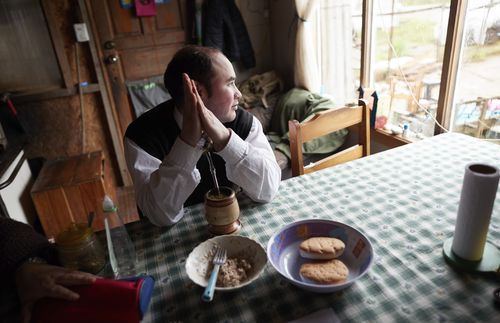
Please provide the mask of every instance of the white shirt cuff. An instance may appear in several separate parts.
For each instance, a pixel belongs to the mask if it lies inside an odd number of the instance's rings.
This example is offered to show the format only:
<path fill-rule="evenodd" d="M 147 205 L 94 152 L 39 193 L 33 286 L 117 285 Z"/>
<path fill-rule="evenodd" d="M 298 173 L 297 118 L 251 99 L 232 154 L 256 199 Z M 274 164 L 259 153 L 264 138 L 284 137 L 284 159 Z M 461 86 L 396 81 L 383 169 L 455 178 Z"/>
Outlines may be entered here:
<path fill-rule="evenodd" d="M 231 128 L 231 135 L 229 140 L 226 146 L 220 151 L 216 153 L 221 156 L 227 163 L 232 164 L 236 164 L 241 160 L 246 157 L 248 150 L 248 143 L 241 139 Z"/>
<path fill-rule="evenodd" d="M 193 147 L 186 143 L 179 137 L 178 137 L 174 143 L 170 151 L 164 159 L 163 164 L 171 166 L 175 166 L 185 170 L 189 172 L 193 170 L 195 167 L 203 152 L 200 148 Z"/>

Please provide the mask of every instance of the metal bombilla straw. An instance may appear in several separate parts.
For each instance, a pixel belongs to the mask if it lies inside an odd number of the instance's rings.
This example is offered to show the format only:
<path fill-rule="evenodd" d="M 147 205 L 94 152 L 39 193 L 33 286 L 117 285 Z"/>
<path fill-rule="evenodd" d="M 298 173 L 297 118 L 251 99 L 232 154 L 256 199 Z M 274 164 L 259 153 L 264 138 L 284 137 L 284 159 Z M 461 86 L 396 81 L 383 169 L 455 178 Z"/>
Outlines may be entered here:
<path fill-rule="evenodd" d="M 217 191 L 217 194 L 220 194 L 219 186 L 218 181 L 216 175 L 216 170 L 213 161 L 211 153 L 211 151 L 213 148 L 213 144 L 212 140 L 208 137 L 204 135 L 205 143 L 204 148 L 206 157 L 208 161 L 209 165 L 209 169 L 213 179 L 215 187 Z"/>

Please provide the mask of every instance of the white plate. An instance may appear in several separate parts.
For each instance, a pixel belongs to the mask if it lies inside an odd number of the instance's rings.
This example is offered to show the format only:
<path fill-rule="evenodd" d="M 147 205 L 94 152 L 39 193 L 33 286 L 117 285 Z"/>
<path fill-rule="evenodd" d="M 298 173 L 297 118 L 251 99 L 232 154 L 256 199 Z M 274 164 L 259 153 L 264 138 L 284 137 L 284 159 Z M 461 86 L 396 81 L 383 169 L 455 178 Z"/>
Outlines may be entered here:
<path fill-rule="evenodd" d="M 214 250 L 217 245 L 226 249 L 228 258 L 235 257 L 239 257 L 248 260 L 252 266 L 252 270 L 246 281 L 239 285 L 234 287 L 214 287 L 218 291 L 228 291 L 235 290 L 250 284 L 258 277 L 265 267 L 267 260 L 266 252 L 260 244 L 250 238 L 234 235 L 227 235 L 225 236 L 218 236 L 205 241 L 194 248 L 192 252 L 188 256 L 185 267 L 188 277 L 196 284 L 203 287 L 207 286 L 208 280 L 212 266 L 211 262 L 214 254 Z"/>

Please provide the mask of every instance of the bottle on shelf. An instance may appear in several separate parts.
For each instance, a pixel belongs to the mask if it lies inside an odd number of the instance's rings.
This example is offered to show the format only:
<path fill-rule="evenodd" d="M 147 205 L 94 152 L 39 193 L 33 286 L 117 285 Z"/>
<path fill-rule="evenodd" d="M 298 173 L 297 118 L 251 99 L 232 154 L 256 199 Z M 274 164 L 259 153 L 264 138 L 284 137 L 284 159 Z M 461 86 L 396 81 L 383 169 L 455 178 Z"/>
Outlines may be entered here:
<path fill-rule="evenodd" d="M 122 278 L 135 276 L 137 275 L 136 266 L 136 257 L 135 248 L 123 222 L 117 212 L 117 208 L 110 197 L 106 195 L 103 201 L 104 221 L 107 245 L 110 263 L 115 278 Z"/>
<path fill-rule="evenodd" d="M 409 123 L 406 123 L 406 121 L 403 125 L 402 136 L 405 138 L 409 138 L 410 136 L 410 132 Z"/>

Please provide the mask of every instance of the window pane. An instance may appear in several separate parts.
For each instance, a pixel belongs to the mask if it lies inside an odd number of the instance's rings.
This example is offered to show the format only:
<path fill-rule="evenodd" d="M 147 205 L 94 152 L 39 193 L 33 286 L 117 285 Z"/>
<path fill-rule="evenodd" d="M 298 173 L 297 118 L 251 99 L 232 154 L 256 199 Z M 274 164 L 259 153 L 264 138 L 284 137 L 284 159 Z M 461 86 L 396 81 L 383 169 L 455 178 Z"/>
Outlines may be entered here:
<path fill-rule="evenodd" d="M 462 54 L 455 94 L 451 123 L 453 131 L 462 133 L 481 138 L 500 139 L 500 6 L 500 2 L 489 0 L 468 1 Z"/>
<path fill-rule="evenodd" d="M 40 3 L 36 0 L 0 0 L 0 26 L 2 26 L 0 48 L 0 91 L 14 92 L 39 90 L 54 87 L 61 87 L 62 83 L 60 72 Z"/>
<path fill-rule="evenodd" d="M 449 13 L 450 0 L 406 0 L 396 1 L 374 0 L 374 7 L 375 56 L 374 69 L 375 88 L 379 97 L 376 127 L 398 126 L 402 129 L 405 124 L 409 127 L 411 138 L 421 138 L 433 135 L 434 131 L 444 49 Z"/>

